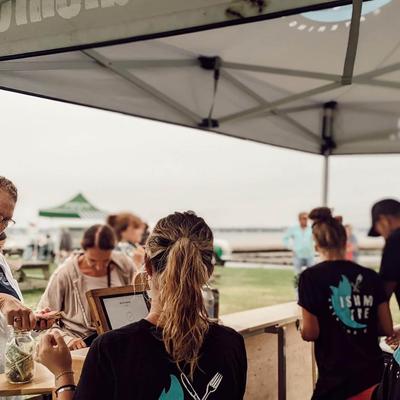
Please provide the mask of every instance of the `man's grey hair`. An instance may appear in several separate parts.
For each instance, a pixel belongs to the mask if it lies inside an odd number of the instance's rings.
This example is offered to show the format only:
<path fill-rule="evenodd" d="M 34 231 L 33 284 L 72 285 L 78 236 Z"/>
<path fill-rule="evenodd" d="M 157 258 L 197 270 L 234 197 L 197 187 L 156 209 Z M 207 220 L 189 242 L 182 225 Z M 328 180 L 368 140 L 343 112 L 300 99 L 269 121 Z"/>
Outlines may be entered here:
<path fill-rule="evenodd" d="M 6 193 L 16 202 L 18 197 L 18 192 L 16 187 L 13 182 L 3 176 L 0 176 L 0 190 Z"/>

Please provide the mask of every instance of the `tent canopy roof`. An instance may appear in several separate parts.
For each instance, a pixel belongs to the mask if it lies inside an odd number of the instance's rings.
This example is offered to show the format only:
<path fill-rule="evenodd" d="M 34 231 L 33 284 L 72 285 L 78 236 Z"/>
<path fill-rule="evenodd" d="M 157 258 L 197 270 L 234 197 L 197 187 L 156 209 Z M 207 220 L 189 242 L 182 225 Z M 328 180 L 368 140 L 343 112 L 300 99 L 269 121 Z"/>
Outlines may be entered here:
<path fill-rule="evenodd" d="M 100 210 L 90 203 L 83 194 L 79 193 L 68 201 L 56 207 L 47 209 L 43 209 L 39 210 L 39 216 L 45 217 L 56 218 L 67 218 L 90 219 L 96 219 L 103 218 L 106 214 L 105 212 Z"/>
<path fill-rule="evenodd" d="M 122 44 L 89 49 L 79 46 L 73 51 L 0 62 L 0 88 L 47 98 L 109 110 L 201 129 L 235 137 L 318 154 L 328 153 L 341 154 L 400 153 L 400 148 L 400 43 L 398 35 L 398 16 L 400 12 L 400 2 L 392 0 L 373 0 L 365 2 L 354 0 L 354 7 L 342 5 L 347 2 L 296 1 L 304 6 L 338 5 L 333 9 L 289 15 L 296 8 L 293 1 L 269 1 L 264 4 L 281 5 L 281 14 L 263 8 L 259 20 L 282 14 L 283 18 L 255 21 L 258 8 L 253 6 L 262 2 L 237 0 L 232 12 L 248 14 L 250 23 L 130 43 L 128 36 L 119 40 Z M 192 20 L 192 31 L 216 25 L 219 18 L 205 6 L 217 6 L 217 2 L 197 0 L 191 12 Z M 6 32 L 10 41 L 0 48 L 0 55 L 9 56 L 12 42 L 26 52 L 37 44 L 34 39 L 19 40 L 16 28 Z M 168 2 L 175 17 L 174 30 L 181 23 L 178 17 L 184 15 L 186 0 Z M 161 2 L 154 1 L 153 7 L 143 8 L 145 3 L 131 2 L 129 7 L 137 7 L 138 15 L 143 15 L 143 9 L 160 16 L 163 11 Z M 106 22 L 104 16 L 107 8 L 101 9 L 103 20 L 98 22 L 110 27 L 124 16 L 111 7 L 108 11 L 113 18 Z M 50 25 L 43 19 L 34 31 L 58 32 L 56 25 Z M 48 53 L 55 49 L 49 44 L 59 39 L 48 35 Z M 85 36 L 85 25 L 77 28 Z M 199 22 L 199 14 L 206 18 Z M 230 25 L 226 20 L 220 25 Z"/>

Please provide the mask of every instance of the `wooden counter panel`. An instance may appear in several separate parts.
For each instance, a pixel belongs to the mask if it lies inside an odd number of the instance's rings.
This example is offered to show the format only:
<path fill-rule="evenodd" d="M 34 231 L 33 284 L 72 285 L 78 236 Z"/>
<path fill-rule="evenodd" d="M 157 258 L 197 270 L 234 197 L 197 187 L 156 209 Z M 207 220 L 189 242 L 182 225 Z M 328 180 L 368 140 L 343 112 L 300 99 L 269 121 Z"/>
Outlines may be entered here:
<path fill-rule="evenodd" d="M 278 371 L 277 367 L 278 363 L 277 338 L 274 334 L 263 334 L 246 337 L 245 342 L 248 360 L 248 365 L 247 386 L 245 400 L 276 400 L 278 397 Z"/>
<path fill-rule="evenodd" d="M 294 323 L 287 325 L 285 332 L 286 340 L 286 364 L 287 386 L 287 400 L 308 400 L 311 398 L 313 390 L 313 360 L 312 351 L 313 351 L 311 343 L 305 342 L 302 339 Z"/>

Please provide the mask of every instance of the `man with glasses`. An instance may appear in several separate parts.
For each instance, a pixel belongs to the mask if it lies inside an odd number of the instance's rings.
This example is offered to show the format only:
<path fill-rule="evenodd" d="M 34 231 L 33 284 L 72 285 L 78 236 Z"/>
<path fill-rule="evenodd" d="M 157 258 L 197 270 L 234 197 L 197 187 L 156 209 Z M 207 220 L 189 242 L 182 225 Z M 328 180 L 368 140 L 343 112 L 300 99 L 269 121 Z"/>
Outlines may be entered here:
<path fill-rule="evenodd" d="M 47 310 L 36 315 L 28 308 L 22 304 L 22 295 L 17 283 L 11 274 L 11 270 L 4 256 L 0 253 L 0 373 L 4 368 L 3 352 L 7 336 L 7 325 L 13 326 L 15 329 L 24 330 L 31 330 L 35 328 L 45 329 L 49 327 L 54 321 L 44 319 L 44 314 L 51 310 Z M 0 176 L 0 233 L 4 231 L 8 226 L 15 223 L 12 218 L 18 195 L 16 187 L 11 181 L 4 177 Z M 42 321 L 37 325 L 38 319 Z"/>
<path fill-rule="evenodd" d="M 284 242 L 285 246 L 293 251 L 293 264 L 295 272 L 295 286 L 297 287 L 298 276 L 300 275 L 303 267 L 307 268 L 313 265 L 314 259 L 315 248 L 312 235 L 312 230 L 308 223 L 308 214 L 305 212 L 300 212 L 298 216 L 299 224 L 288 229 L 284 237 Z"/>

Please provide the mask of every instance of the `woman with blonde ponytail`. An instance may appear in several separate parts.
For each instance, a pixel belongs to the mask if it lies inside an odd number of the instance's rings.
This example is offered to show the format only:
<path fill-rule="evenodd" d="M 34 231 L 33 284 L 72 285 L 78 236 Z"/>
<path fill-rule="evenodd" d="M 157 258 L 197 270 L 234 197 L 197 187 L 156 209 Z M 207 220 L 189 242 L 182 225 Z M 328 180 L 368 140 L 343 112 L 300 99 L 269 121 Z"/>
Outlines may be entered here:
<path fill-rule="evenodd" d="M 205 221 L 191 212 L 177 213 L 160 220 L 155 227 L 146 244 L 145 266 L 149 277 L 152 298 L 151 309 L 146 319 L 103 335 L 94 342 L 87 357 L 79 384 L 74 395 L 74 389 L 59 392 L 58 400 L 118 400 L 122 399 L 139 400 L 239 400 L 243 398 L 246 384 L 247 364 L 243 337 L 232 329 L 210 322 L 203 301 L 201 289 L 208 281 L 213 271 L 213 234 Z M 73 385 L 73 376 L 67 372 L 71 369 L 71 362 L 61 337 L 49 335 L 40 345 L 39 358 L 55 375 L 61 376 L 57 386 Z"/>

